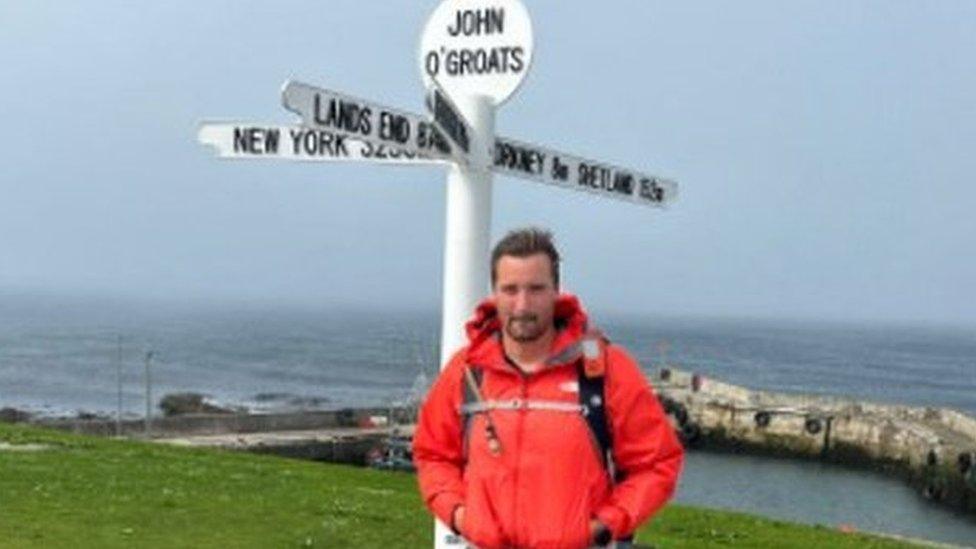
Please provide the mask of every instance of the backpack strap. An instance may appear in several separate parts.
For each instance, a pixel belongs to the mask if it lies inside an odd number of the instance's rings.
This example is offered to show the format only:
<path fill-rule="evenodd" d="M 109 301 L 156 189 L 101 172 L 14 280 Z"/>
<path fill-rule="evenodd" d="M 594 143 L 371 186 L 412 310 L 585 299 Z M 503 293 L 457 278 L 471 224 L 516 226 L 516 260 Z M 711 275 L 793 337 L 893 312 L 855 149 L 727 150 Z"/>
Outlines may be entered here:
<path fill-rule="evenodd" d="M 474 390 L 469 384 L 462 381 L 462 405 L 466 405 L 474 403 L 478 401 L 478 397 Z M 470 369 L 472 376 L 475 381 L 476 387 L 480 388 L 483 377 L 483 370 L 481 367 L 474 365 L 465 366 Z"/>
<path fill-rule="evenodd" d="M 599 448 L 599 454 L 612 479 L 615 475 L 612 458 L 612 438 L 604 398 L 604 389 L 607 360 L 607 347 L 609 342 L 602 332 L 594 329 L 586 333 L 581 341 L 581 355 L 577 363 L 578 397 L 583 416 Z M 476 390 L 480 390 L 483 381 L 484 371 L 480 366 L 471 364 L 466 366 L 475 382 L 475 388 L 467 380 L 462 380 L 462 425 L 463 454 L 467 459 L 470 434 L 470 425 L 475 413 L 470 413 L 479 402 L 479 397 Z"/>
<path fill-rule="evenodd" d="M 461 421 L 462 451 L 465 461 L 467 461 L 470 433 L 470 426 L 475 414 L 466 413 L 462 413 Z M 461 410 L 465 410 L 478 402 L 478 396 L 471 384 L 462 379 L 461 384 L 462 397 Z M 472 377 L 475 382 L 475 386 L 480 389 L 483 379 L 484 371 L 481 367 L 474 365 L 466 365 L 465 368 L 469 369 Z"/>
<path fill-rule="evenodd" d="M 613 461 L 612 448 L 612 435 L 609 422 L 609 414 L 606 408 L 604 395 L 607 366 L 607 348 L 610 342 L 601 331 L 591 329 L 582 340 L 582 358 L 577 364 L 579 397 L 589 429 L 598 443 L 607 473 L 613 483 L 618 483 L 624 480 L 626 471 L 617 470 Z M 631 534 L 617 539 L 619 546 L 629 546 L 635 536 Z"/>
<path fill-rule="evenodd" d="M 599 447 L 601 457 L 608 471 L 612 474 L 612 440 L 604 398 L 604 391 L 608 342 L 601 332 L 593 330 L 587 333 L 582 340 L 582 358 L 577 364 L 577 369 L 580 405 L 582 406 L 585 420 Z"/>

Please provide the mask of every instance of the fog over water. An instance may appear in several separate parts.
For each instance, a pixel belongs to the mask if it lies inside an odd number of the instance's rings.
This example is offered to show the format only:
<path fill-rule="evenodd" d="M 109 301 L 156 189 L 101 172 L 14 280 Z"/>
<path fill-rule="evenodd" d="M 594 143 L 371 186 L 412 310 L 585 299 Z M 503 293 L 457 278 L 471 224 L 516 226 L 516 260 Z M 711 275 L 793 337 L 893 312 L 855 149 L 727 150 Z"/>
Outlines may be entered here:
<path fill-rule="evenodd" d="M 678 180 L 680 198 L 667 212 L 636 207 L 509 177 L 495 178 L 493 235 L 529 222 L 554 228 L 565 256 L 565 282 L 593 308 L 639 314 L 866 319 L 976 325 L 972 301 L 975 174 L 976 94 L 974 3 L 802 2 L 750 1 L 725 10 L 707 3 L 616 0 L 567 8 L 561 0 L 527 2 L 536 37 L 533 63 L 519 91 L 498 110 L 497 131 L 505 136 Z M 248 5 L 227 1 L 138 4 L 110 0 L 94 3 L 0 2 L 0 60 L 6 84 L 0 91 L 5 132 L 0 132 L 0 291 L 82 293 L 143 298 L 248 300 L 328 307 L 336 303 L 435 309 L 440 306 L 445 193 L 443 168 L 218 160 L 196 141 L 196 126 L 205 118 L 289 124 L 296 118 L 280 106 L 280 86 L 289 77 L 420 114 L 424 108 L 417 50 L 421 30 L 436 1 L 293 1 Z"/>
<path fill-rule="evenodd" d="M 52 411 L 114 411 L 117 398 L 116 368 L 121 350 L 126 408 L 139 414 L 144 410 L 142 378 L 144 353 L 153 351 L 155 393 L 198 390 L 228 404 L 263 408 L 287 405 L 289 397 L 304 406 L 331 408 L 355 405 L 382 405 L 405 398 L 419 374 L 431 380 L 437 373 L 440 322 L 437 310 L 286 307 L 256 304 L 165 302 L 8 296 L 0 299 L 0 403 L 52 407 Z M 634 354 L 651 376 L 662 361 L 712 377 L 758 389 L 840 395 L 876 401 L 951 407 L 976 414 L 976 330 L 924 326 L 732 319 L 630 317 L 591 309 L 592 321 Z M 277 393 L 280 402 L 266 396 Z"/>

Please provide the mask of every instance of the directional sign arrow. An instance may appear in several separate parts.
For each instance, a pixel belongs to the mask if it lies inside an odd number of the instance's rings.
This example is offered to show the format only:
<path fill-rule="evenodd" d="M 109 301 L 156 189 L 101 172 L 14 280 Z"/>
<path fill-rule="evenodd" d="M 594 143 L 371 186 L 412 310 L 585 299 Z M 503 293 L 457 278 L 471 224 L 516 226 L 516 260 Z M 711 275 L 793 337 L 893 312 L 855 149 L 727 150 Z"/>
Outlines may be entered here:
<path fill-rule="evenodd" d="M 283 106 L 302 116 L 302 126 L 267 125 L 248 123 L 205 123 L 200 127 L 198 139 L 203 143 L 215 147 L 219 155 L 226 158 L 277 158 L 312 161 L 363 160 L 391 163 L 428 163 L 456 161 L 466 165 L 473 142 L 473 130 L 444 91 L 435 84 L 428 95 L 428 105 L 434 116 L 434 123 L 418 115 L 387 107 L 336 92 L 289 80 L 282 89 Z M 495 137 L 491 155 L 491 171 L 529 179 L 560 187 L 648 206 L 664 207 L 677 198 L 678 188 L 676 181 L 502 137 Z"/>
<path fill-rule="evenodd" d="M 492 169 L 496 172 L 530 179 L 565 188 L 593 193 L 598 195 L 648 206 L 662 207 L 672 202 L 677 198 L 677 183 L 672 180 L 649 175 L 606 163 L 589 160 L 572 155 L 502 137 L 496 137 L 494 146 Z"/>
<path fill-rule="evenodd" d="M 427 164 L 444 162 L 428 155 L 420 155 L 400 148 L 376 144 L 321 129 L 295 125 L 280 125 L 245 122 L 204 122 L 199 126 L 198 139 L 202 144 L 214 147 L 220 158 L 261 159 L 280 159 L 300 161 L 367 161 L 396 164 Z"/>
<path fill-rule="evenodd" d="M 452 156 L 452 146 L 440 133 L 433 124 L 418 115 L 383 106 L 347 95 L 294 81 L 287 81 L 282 90 L 283 106 L 300 115 L 304 126 L 327 130 L 338 135 L 346 135 L 374 145 L 392 147 L 416 155 L 450 160 Z"/>
<path fill-rule="evenodd" d="M 432 86 L 426 97 L 426 104 L 433 117 L 433 122 L 438 128 L 453 144 L 456 158 L 466 164 L 468 163 L 468 156 L 471 152 L 471 146 L 472 130 L 470 125 L 453 102 L 436 82 L 436 80 L 432 80 Z"/>

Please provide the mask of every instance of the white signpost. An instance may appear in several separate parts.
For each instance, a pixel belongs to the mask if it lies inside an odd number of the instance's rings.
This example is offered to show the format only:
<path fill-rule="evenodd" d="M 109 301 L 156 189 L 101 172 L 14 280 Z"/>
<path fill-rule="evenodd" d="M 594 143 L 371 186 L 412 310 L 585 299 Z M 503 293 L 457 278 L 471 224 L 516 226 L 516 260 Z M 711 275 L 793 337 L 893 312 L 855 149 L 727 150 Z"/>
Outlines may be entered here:
<path fill-rule="evenodd" d="M 433 117 L 433 122 L 436 126 L 450 141 L 454 148 L 456 158 L 461 157 L 466 164 L 467 155 L 471 154 L 471 136 L 473 132 L 470 125 L 460 113 L 458 108 L 449 98 L 440 86 L 436 85 L 429 89 L 426 99 L 426 104 Z"/>
<path fill-rule="evenodd" d="M 677 196 L 677 183 L 672 180 L 646 174 L 600 162 L 587 159 L 510 139 L 500 137 L 495 139 L 492 169 L 497 172 L 529 179 L 561 187 L 588 192 L 607 197 L 650 206 L 663 206 L 674 201 Z"/>
<path fill-rule="evenodd" d="M 278 159 L 302 161 L 360 161 L 385 162 L 397 164 L 418 163 L 424 164 L 443 163 L 443 161 L 428 154 L 422 154 L 391 146 L 357 139 L 344 134 L 339 134 L 326 130 L 297 125 L 289 126 L 240 122 L 211 122 L 201 124 L 197 137 L 201 143 L 214 147 L 220 158 Z"/>
<path fill-rule="evenodd" d="M 429 18 L 421 38 L 419 63 L 424 82 L 428 90 L 433 87 L 432 83 L 435 79 L 453 99 L 466 96 L 488 96 L 496 107 L 513 94 L 525 77 L 531 64 L 533 45 L 531 20 L 525 8 L 519 0 L 446 0 L 441 2 Z"/>
<path fill-rule="evenodd" d="M 337 134 L 350 136 L 380 146 L 395 147 L 419 156 L 429 155 L 435 157 L 450 158 L 452 151 L 451 146 L 429 121 L 417 115 L 397 110 L 336 92 L 294 81 L 287 81 L 282 90 L 282 104 L 288 109 L 300 115 L 304 126 L 323 129 Z"/>
<path fill-rule="evenodd" d="M 282 90 L 282 105 L 301 117 L 301 125 L 274 125 L 240 122 L 213 122 L 200 124 L 197 140 L 214 148 L 221 158 L 268 158 L 309 161 L 361 161 L 408 164 L 444 163 L 448 165 L 440 359 L 444 363 L 464 342 L 463 322 L 489 289 L 489 249 L 492 177 L 495 172 L 652 207 L 666 206 L 677 198 L 676 181 L 494 135 L 495 111 L 521 84 L 531 63 L 533 46 L 531 21 L 520 0 L 443 0 L 428 20 L 421 41 L 419 63 L 428 94 L 425 101 L 431 116 L 427 117 L 391 108 L 345 94 L 293 81 L 286 82 Z M 437 520 L 435 530 L 435 548 L 465 547 L 465 542 Z"/>

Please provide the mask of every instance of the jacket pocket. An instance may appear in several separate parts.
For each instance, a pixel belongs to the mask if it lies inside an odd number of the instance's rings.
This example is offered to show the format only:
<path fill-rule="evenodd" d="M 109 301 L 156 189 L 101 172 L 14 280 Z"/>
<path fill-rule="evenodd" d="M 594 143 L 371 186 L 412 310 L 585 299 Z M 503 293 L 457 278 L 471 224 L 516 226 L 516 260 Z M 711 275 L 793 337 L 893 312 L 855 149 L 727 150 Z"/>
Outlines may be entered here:
<path fill-rule="evenodd" d="M 591 518 L 589 513 L 583 513 L 584 516 L 581 519 L 579 527 L 576 531 L 576 535 L 572 539 L 572 546 L 580 549 L 584 549 L 590 546 L 590 522 Z"/>
<path fill-rule="evenodd" d="M 484 483 L 482 479 L 476 477 L 468 479 L 465 498 L 465 515 L 461 534 L 468 541 L 481 549 L 501 549 L 505 546 L 496 513 L 492 505 Z"/>

